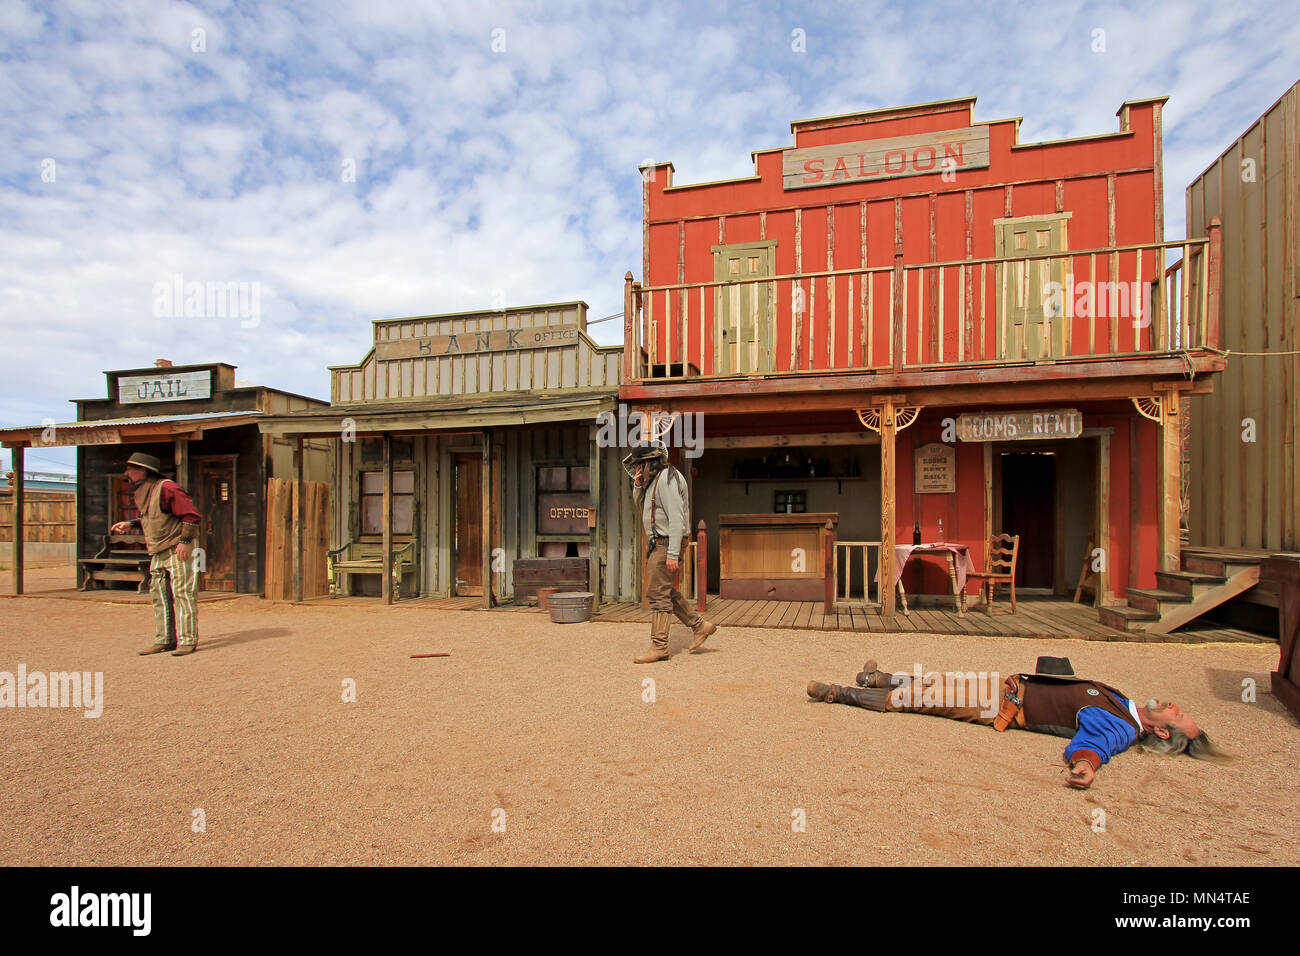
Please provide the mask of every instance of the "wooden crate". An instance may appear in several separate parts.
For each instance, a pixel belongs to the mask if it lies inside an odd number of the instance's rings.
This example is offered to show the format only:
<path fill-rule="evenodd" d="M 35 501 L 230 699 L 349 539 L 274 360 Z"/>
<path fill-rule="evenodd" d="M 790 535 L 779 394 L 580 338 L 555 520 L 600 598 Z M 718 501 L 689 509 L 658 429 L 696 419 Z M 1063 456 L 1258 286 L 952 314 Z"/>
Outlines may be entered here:
<path fill-rule="evenodd" d="M 523 603 L 534 597 L 539 586 L 556 586 L 562 590 L 588 591 L 589 560 L 585 558 L 557 558 L 553 559 L 516 559 L 513 563 L 514 595 L 516 603 Z"/>

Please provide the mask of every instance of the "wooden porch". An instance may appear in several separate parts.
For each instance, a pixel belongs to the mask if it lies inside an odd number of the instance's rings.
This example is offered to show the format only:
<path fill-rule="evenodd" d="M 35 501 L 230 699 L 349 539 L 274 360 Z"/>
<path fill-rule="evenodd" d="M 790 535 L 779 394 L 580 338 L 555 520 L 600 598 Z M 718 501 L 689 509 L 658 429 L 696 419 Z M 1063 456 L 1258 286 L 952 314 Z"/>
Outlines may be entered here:
<path fill-rule="evenodd" d="M 1169 635 L 1126 633 L 1099 623 L 1095 607 L 1059 598 L 1021 598 L 1016 614 L 1011 614 L 1008 605 L 996 605 L 992 617 L 976 606 L 960 616 L 953 610 L 938 606 L 913 608 L 908 615 L 898 614 L 893 625 L 887 627 L 878 607 L 844 607 L 826 615 L 822 602 L 808 602 L 724 599 L 708 596 L 708 618 L 724 628 L 753 627 L 798 630 L 833 630 L 868 632 L 917 633 L 1111 641 L 1189 643 L 1277 643 L 1270 638 L 1235 628 L 1191 625 Z M 401 601 L 391 607 L 410 609 L 484 611 L 481 600 L 473 597 L 436 598 L 426 597 Z M 650 623 L 651 612 L 634 603 L 604 603 L 591 621 L 602 623 Z M 379 598 L 348 597 L 335 599 L 319 598 L 304 603 L 323 605 L 379 605 Z M 507 604 L 491 608 L 491 613 L 500 612 L 545 615 L 537 606 Z"/>

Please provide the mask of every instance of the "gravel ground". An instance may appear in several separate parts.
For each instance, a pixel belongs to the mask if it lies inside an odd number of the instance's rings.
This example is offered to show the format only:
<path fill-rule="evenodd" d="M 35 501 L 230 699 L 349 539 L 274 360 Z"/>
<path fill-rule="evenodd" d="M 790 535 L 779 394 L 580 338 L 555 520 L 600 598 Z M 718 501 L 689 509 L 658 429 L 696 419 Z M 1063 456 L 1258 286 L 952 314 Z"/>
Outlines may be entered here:
<path fill-rule="evenodd" d="M 284 605 L 243 597 L 200 607 L 200 651 L 187 658 L 134 654 L 153 639 L 149 607 L 25 597 L 0 600 L 0 671 L 103 671 L 105 703 L 97 720 L 68 709 L 0 709 L 0 864 L 1006 864 L 1300 864 L 1294 768 L 1300 755 L 1300 728 L 1267 691 L 1278 652 L 1274 645 L 1149 645 L 997 638 L 723 629 L 695 656 L 683 652 L 691 634 L 676 626 L 671 661 L 638 667 L 630 662 L 648 641 L 643 625 L 554 625 L 543 614 Z M 1026 671 L 1040 654 L 1071 657 L 1077 672 L 1113 683 L 1133 695 L 1178 701 L 1237 759 L 1221 764 L 1128 752 L 1103 768 L 1090 792 L 1065 788 L 1057 738 L 808 701 L 803 688 L 811 678 L 848 684 L 869 655 L 893 669 Z M 1241 701 L 1244 677 L 1258 683 L 1258 703 Z M 343 701 L 344 681 L 355 681 L 356 702 Z M 452 657 L 412 660 L 408 654 L 437 651 Z M 195 833 L 195 811 L 202 809 L 206 830 Z"/>

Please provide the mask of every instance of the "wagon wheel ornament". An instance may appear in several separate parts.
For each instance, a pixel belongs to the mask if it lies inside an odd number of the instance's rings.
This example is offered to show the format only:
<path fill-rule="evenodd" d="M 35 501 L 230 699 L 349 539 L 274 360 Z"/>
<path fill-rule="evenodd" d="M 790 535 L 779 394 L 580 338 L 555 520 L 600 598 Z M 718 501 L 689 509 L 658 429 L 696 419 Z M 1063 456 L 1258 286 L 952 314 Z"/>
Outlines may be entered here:
<path fill-rule="evenodd" d="M 1162 418 L 1162 401 L 1160 397 L 1150 396 L 1143 396 L 1130 398 L 1138 413 L 1151 421 L 1159 423 Z"/>
<path fill-rule="evenodd" d="M 903 406 L 895 409 L 894 418 L 895 431 L 900 432 L 912 424 L 918 418 L 921 406 Z M 856 409 L 859 420 L 864 427 L 874 432 L 880 433 L 881 423 L 881 411 L 879 407 Z"/>

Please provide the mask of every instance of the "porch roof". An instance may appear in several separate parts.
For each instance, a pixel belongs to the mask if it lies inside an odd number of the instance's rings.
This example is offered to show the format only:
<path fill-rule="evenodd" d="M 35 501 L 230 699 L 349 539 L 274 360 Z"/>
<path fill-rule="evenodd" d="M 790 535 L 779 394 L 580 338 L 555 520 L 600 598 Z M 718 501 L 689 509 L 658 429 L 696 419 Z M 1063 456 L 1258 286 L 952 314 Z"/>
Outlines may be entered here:
<path fill-rule="evenodd" d="M 343 429 L 343 419 L 350 419 L 358 433 L 472 431 L 488 428 L 542 424 L 552 422 L 594 421 L 601 412 L 615 410 L 617 399 L 612 389 L 530 393 L 463 395 L 434 400 L 341 404 L 262 418 L 258 423 L 261 432 L 275 436 L 316 437 L 338 437 Z"/>
<path fill-rule="evenodd" d="M 261 418 L 263 413 L 257 410 L 244 410 L 163 416 L 148 416 L 79 421 L 21 426 L 0 427 L 0 442 L 4 447 L 27 446 L 65 446 L 142 443 L 180 438 L 198 438 L 207 429 L 234 427 L 251 423 Z M 44 431 L 53 429 L 53 440 L 45 440 Z"/>

